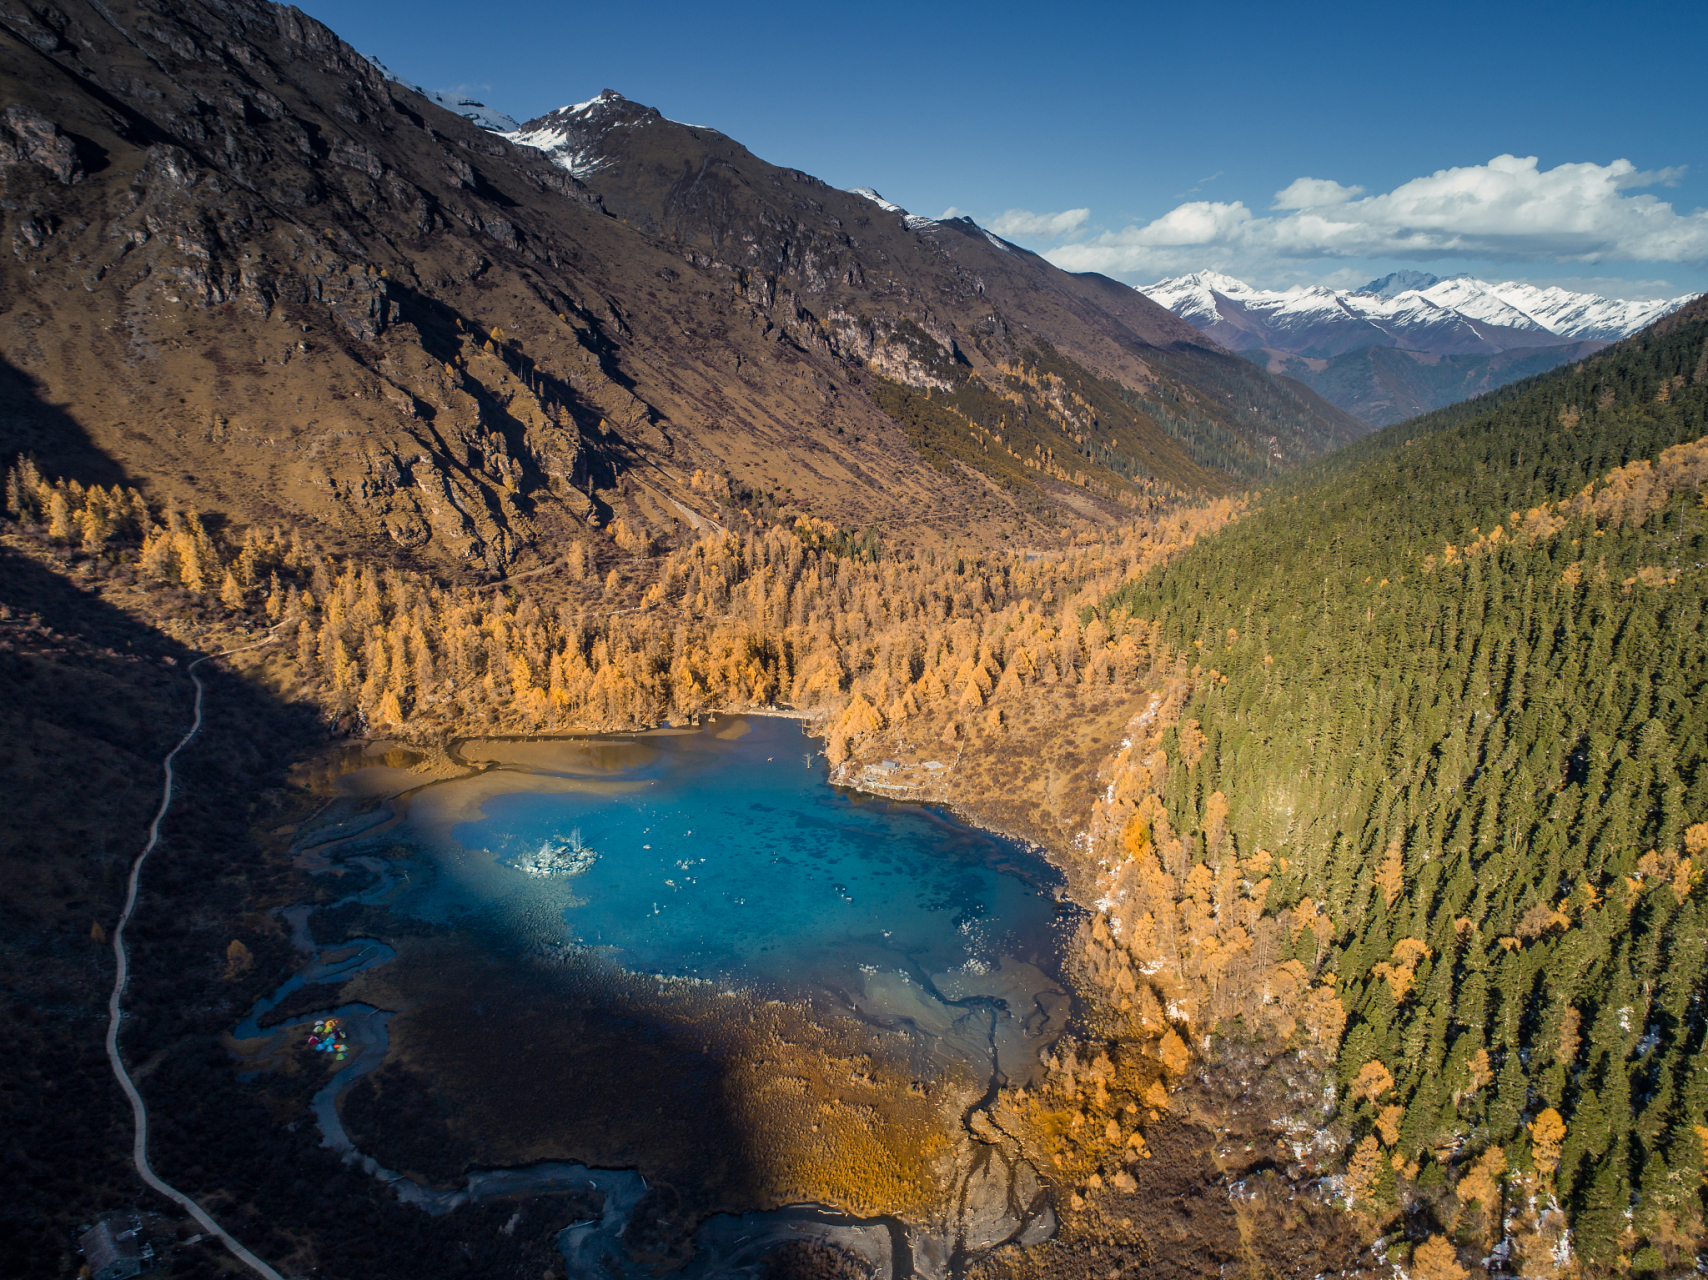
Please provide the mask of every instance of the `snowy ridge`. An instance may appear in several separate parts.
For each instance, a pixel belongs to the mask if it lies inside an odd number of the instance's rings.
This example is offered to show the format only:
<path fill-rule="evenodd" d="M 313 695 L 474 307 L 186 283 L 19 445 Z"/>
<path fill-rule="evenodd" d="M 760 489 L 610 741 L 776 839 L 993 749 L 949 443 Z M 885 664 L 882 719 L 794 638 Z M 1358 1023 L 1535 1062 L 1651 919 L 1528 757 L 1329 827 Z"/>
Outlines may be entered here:
<path fill-rule="evenodd" d="M 465 95 L 428 90 L 395 74 L 375 57 L 364 55 L 387 79 L 467 119 L 483 128 L 502 134 L 519 128 L 519 123 L 513 118 Z"/>
<path fill-rule="evenodd" d="M 876 190 L 868 187 L 852 188 L 849 193 L 861 196 L 871 201 L 887 212 L 898 214 L 902 217 L 904 223 L 910 230 L 919 231 L 929 230 L 939 225 L 939 220 L 910 213 L 900 206 L 883 198 Z"/>
<path fill-rule="evenodd" d="M 540 150 L 556 165 L 580 180 L 610 166 L 616 162 L 605 154 L 599 144 L 599 131 L 642 123 L 642 119 L 607 119 L 630 105 L 621 95 L 606 88 L 593 98 L 563 107 L 521 125 L 514 125 L 502 134 L 508 141 Z"/>
<path fill-rule="evenodd" d="M 1423 273 L 1396 273 L 1356 290 L 1336 290 L 1321 286 L 1300 286 L 1284 291 L 1260 290 L 1220 273 L 1205 271 L 1158 282 L 1139 291 L 1234 350 L 1268 349 L 1329 357 L 1376 344 L 1439 354 L 1487 353 L 1592 340 L 1609 342 L 1627 336 L 1690 301 L 1693 295 L 1658 301 L 1629 301 L 1511 282 L 1494 284 L 1466 275 L 1443 280 Z"/>
<path fill-rule="evenodd" d="M 900 206 L 882 197 L 875 189 L 868 187 L 848 188 L 848 193 L 860 196 L 874 203 L 887 212 L 900 215 L 905 226 L 916 233 L 930 231 L 942 225 L 944 220 L 910 213 Z M 994 246 L 1004 252 L 1012 252 L 1011 247 L 985 228 L 975 223 L 969 218 L 960 218 L 959 221 L 977 229 Z"/>
<path fill-rule="evenodd" d="M 1539 289 L 1531 285 L 1509 282 L 1492 287 L 1500 298 L 1554 332 L 1581 338 L 1614 338 L 1627 336 L 1691 301 L 1696 295 L 1686 295 L 1663 301 L 1609 299 L 1595 295 L 1576 293 L 1557 287 Z"/>
<path fill-rule="evenodd" d="M 536 148 L 546 153 L 551 162 L 579 179 L 610 166 L 614 161 L 599 155 L 593 148 L 576 146 L 566 130 L 549 128 L 529 130 L 516 129 L 502 134 L 510 142 Z"/>
<path fill-rule="evenodd" d="M 867 187 L 852 188 L 849 193 L 859 195 L 878 205 L 888 212 L 905 215 L 906 211 L 899 206 L 886 200 L 874 189 Z"/>

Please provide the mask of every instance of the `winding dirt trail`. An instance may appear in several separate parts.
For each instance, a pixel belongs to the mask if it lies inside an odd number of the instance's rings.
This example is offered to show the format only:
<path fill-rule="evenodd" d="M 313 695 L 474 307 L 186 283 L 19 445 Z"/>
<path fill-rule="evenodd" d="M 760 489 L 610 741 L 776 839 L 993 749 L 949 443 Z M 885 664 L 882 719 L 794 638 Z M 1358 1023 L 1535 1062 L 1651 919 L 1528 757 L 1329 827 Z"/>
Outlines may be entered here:
<path fill-rule="evenodd" d="M 195 685 L 194 719 L 190 728 L 163 761 L 164 780 L 162 801 L 149 830 L 149 839 L 131 868 L 126 901 L 112 938 L 116 960 L 115 982 L 109 1001 L 109 1024 L 104 1047 L 115 1075 L 130 1102 L 135 1122 L 133 1163 L 145 1184 L 183 1208 L 206 1232 L 220 1239 L 234 1256 L 265 1280 L 286 1280 L 280 1273 L 256 1256 L 216 1222 L 197 1202 L 159 1178 L 153 1171 L 147 1155 L 148 1119 L 146 1107 L 122 1060 L 117 1043 L 122 1018 L 121 1000 L 128 977 L 128 957 L 123 934 L 135 908 L 143 863 L 158 844 L 160 826 L 172 803 L 174 791 L 174 759 L 190 742 L 201 727 L 204 686 L 195 669 L 204 662 L 271 643 L 276 626 L 260 641 L 199 658 L 186 669 Z"/>

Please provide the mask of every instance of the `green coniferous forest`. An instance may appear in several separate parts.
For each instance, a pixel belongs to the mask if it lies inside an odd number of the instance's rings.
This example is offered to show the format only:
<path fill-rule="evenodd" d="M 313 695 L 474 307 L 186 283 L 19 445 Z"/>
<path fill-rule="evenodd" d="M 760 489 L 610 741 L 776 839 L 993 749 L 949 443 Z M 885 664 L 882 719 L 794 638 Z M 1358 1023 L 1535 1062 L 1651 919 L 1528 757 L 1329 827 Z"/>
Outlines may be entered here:
<path fill-rule="evenodd" d="M 1109 599 L 1150 621 L 1208 672 L 1164 744 L 1175 758 L 1181 732 L 1205 738 L 1197 767 L 1170 769 L 1164 803 L 1176 831 L 1203 832 L 1208 808 L 1227 804 L 1226 829 L 1246 857 L 1262 847 L 1277 857 L 1264 908 L 1274 914 L 1313 897 L 1333 922 L 1334 943 L 1319 954 L 1306 933 L 1297 957 L 1339 991 L 1348 1018 L 1336 1065 L 1353 1185 L 1376 1205 L 1434 1204 L 1438 1228 L 1465 1240 L 1479 1213 L 1493 1245 L 1501 1210 L 1564 1215 L 1574 1252 L 1594 1270 L 1687 1267 L 1702 1229 L 1708 1109 L 1708 895 L 1702 874 L 1708 848 L 1708 505 L 1708 313 L 1704 300 L 1586 362 L 1376 434 L 1265 497 L 1259 510 Z"/>

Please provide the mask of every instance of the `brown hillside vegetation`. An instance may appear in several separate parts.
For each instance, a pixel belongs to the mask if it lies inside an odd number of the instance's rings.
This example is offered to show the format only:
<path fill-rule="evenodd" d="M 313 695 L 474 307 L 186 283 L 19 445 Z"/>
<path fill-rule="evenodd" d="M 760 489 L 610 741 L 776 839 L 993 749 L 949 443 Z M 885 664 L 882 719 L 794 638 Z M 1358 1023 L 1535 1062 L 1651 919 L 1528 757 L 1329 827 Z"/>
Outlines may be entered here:
<path fill-rule="evenodd" d="M 962 228 L 917 232 L 864 200 L 743 156 L 740 180 L 766 199 L 726 202 L 732 221 L 708 233 L 613 216 L 602 198 L 531 148 L 506 142 L 398 87 L 311 18 L 274 7 L 74 3 L 0 22 L 0 70 L 13 100 L 0 130 L 10 254 L 0 268 L 7 454 L 33 451 L 50 474 L 136 482 L 151 496 L 251 524 L 312 522 L 337 546 L 393 560 L 505 571 L 555 558 L 561 537 L 619 517 L 660 534 L 703 527 L 704 504 L 689 482 L 696 470 L 724 477 L 735 496 L 853 525 L 951 529 L 984 540 L 1053 523 L 1074 509 L 1107 522 L 1174 488 L 1218 488 L 1349 439 L 1361 428 L 1300 389 L 1208 346 L 1139 295 L 1086 282 Z M 1005 408 L 1002 421 L 963 405 L 909 435 L 868 394 L 890 384 L 931 396 L 972 382 Z M 1018 485 L 983 464 L 993 431 L 1022 466 Z M 87 441 L 58 432 L 36 402 L 71 406 Z M 1055 361 L 1054 384 L 1007 377 L 1000 366 Z M 684 146 L 664 121 L 643 142 Z M 629 170 L 613 162 L 598 180 L 618 185 Z"/>

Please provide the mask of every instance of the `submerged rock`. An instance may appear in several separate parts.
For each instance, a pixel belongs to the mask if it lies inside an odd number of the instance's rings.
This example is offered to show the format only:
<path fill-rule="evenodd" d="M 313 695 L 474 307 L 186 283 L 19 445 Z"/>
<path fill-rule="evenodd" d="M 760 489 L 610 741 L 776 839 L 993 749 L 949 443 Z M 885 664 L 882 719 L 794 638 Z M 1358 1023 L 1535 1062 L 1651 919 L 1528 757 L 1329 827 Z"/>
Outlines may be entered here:
<path fill-rule="evenodd" d="M 520 854 L 506 860 L 506 865 L 531 876 L 575 876 L 588 870 L 598 858 L 597 852 L 583 843 L 578 829 L 571 833 L 567 841 L 555 844 L 548 840 L 532 853 Z"/>

